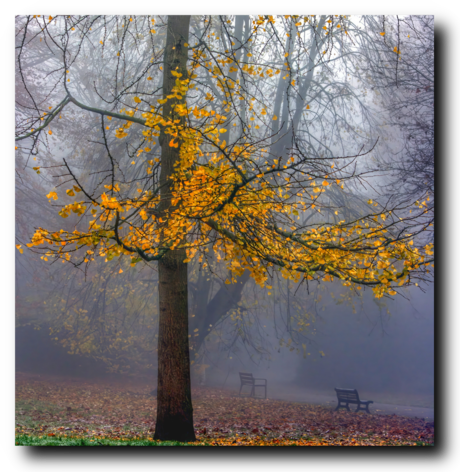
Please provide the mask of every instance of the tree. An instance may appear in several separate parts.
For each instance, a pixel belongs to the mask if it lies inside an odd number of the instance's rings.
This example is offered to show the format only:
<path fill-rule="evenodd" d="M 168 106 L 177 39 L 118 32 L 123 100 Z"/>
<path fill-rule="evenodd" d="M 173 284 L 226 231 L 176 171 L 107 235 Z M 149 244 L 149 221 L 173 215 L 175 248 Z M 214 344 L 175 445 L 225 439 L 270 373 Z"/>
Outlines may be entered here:
<path fill-rule="evenodd" d="M 378 93 L 387 113 L 386 121 L 393 131 L 398 130 L 401 136 L 401 140 L 396 140 L 398 147 L 391 152 L 386 153 L 381 160 L 381 168 L 391 174 L 387 192 L 394 193 L 397 188 L 400 198 L 416 200 L 427 209 L 426 218 L 430 223 L 434 223 L 434 40 L 434 16 L 401 16 L 365 17 L 366 30 L 376 38 L 373 43 L 373 47 L 367 47 L 365 52 L 366 60 L 363 69 L 368 79 L 368 86 Z M 429 233 L 431 241 L 434 233 L 432 229 Z"/>
<path fill-rule="evenodd" d="M 170 16 L 166 20 L 147 17 L 93 17 L 19 18 L 17 71 L 26 92 L 18 101 L 17 142 L 27 140 L 20 152 L 36 152 L 56 136 L 65 144 L 65 129 L 73 127 L 72 117 L 77 112 L 93 123 L 100 118 L 100 129 L 91 129 L 106 158 L 94 177 L 63 159 L 65 195 L 57 189 L 48 192 L 49 201 L 64 200 L 59 215 L 75 220 L 60 230 L 38 227 L 29 244 L 47 257 L 85 267 L 98 255 L 108 261 L 125 255 L 132 264 L 157 262 L 159 289 L 158 400 L 155 439 L 189 441 L 195 440 L 190 385 L 187 264 L 195 257 L 206 268 L 211 249 L 229 272 L 224 285 L 232 285 L 247 272 L 262 288 L 275 271 L 295 283 L 340 280 L 353 290 L 372 286 L 376 297 L 397 294 L 398 286 L 411 284 L 426 272 L 431 261 L 432 246 L 417 247 L 414 237 L 424 230 L 424 208 L 390 199 L 362 204 L 354 213 L 341 210 L 356 191 L 354 185 L 371 185 L 373 176 L 361 163 L 376 144 L 364 137 L 360 146 L 348 146 L 346 138 L 337 143 L 346 153 L 323 143 L 324 119 L 309 123 L 307 93 L 317 92 L 322 114 L 336 123 L 339 118 L 325 89 L 326 76 L 313 77 L 315 63 L 327 68 L 324 57 L 347 45 L 347 17 L 275 17 L 267 16 L 236 18 L 234 32 L 229 18 Z M 33 75 L 26 65 L 33 42 L 44 37 L 52 57 L 41 68 L 32 65 Z M 94 82 L 74 80 L 74 73 L 92 66 Z M 114 141 L 127 139 L 125 153 L 113 154 Z M 304 39 L 309 37 L 310 52 L 303 64 Z M 41 98 L 35 98 L 29 80 L 40 90 Z M 37 172 L 52 172 L 45 166 L 35 166 Z M 266 92 L 276 90 L 274 102 Z M 83 100 L 90 96 L 95 103 L 89 105 Z M 322 151 L 311 145 L 319 141 Z"/>

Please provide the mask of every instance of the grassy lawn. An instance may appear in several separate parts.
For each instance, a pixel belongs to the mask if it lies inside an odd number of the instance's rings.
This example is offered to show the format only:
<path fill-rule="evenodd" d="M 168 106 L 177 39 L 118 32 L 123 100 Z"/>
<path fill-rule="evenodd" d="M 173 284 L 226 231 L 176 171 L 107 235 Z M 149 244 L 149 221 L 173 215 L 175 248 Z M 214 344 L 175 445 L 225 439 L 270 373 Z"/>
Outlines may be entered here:
<path fill-rule="evenodd" d="M 169 446 L 173 445 L 200 446 L 320 446 L 354 446 L 358 445 L 375 446 L 405 445 L 410 446 L 434 444 L 434 422 L 418 418 L 409 418 L 396 415 L 371 414 L 342 410 L 335 412 L 332 407 L 287 401 L 238 397 L 236 393 L 216 388 L 196 388 L 192 390 L 194 409 L 194 423 L 197 439 L 195 443 L 158 442 L 153 440 L 156 411 L 156 398 L 149 395 L 150 386 L 130 383 L 109 383 L 99 379 L 93 381 L 21 375 L 16 377 L 16 445 L 127 446 Z"/>
<path fill-rule="evenodd" d="M 141 438 L 143 439 L 119 439 L 101 438 L 93 439 L 82 437 L 65 437 L 60 435 L 51 437 L 48 436 L 28 435 L 21 434 L 16 436 L 15 444 L 21 446 L 203 446 L 204 444 L 196 443 L 182 443 L 175 441 L 155 441 L 152 439 Z"/>
<path fill-rule="evenodd" d="M 20 434 L 16 436 L 15 443 L 18 446 L 129 446 L 145 446 L 149 447 L 156 446 L 236 446 L 338 446 L 376 446 L 380 445 L 391 446 L 433 446 L 433 444 L 420 441 L 411 443 L 398 441 L 392 441 L 382 444 L 369 442 L 370 437 L 360 438 L 349 444 L 332 444 L 324 439 L 318 438 L 303 438 L 302 440 L 292 441 L 267 440 L 263 438 L 248 441 L 242 438 L 228 438 L 217 440 L 198 441 L 194 443 L 183 443 L 175 441 L 156 441 L 150 438 L 141 438 L 135 439 L 125 438 L 121 439 L 105 438 L 99 438 L 91 439 L 87 437 L 72 437 L 58 436 L 28 435 Z"/>

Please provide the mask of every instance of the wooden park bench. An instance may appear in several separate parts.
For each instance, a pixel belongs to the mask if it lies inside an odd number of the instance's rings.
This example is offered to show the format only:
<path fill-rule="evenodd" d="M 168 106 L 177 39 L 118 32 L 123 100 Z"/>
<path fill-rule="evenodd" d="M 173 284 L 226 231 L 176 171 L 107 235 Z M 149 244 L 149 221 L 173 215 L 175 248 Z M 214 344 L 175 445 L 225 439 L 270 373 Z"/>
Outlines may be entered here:
<path fill-rule="evenodd" d="M 268 398 L 267 397 L 267 380 L 253 377 L 252 373 L 245 373 L 239 372 L 241 384 L 239 394 L 240 397 L 243 386 L 247 385 L 251 387 L 251 392 L 246 396 L 255 397 L 255 387 L 263 387 L 265 391 L 264 399 Z M 262 381 L 265 383 L 256 383 L 256 381 Z"/>
<path fill-rule="evenodd" d="M 336 411 L 340 408 L 347 408 L 348 411 L 350 411 L 348 404 L 358 404 L 356 411 L 363 410 L 367 411 L 367 413 L 370 413 L 369 408 L 369 404 L 373 403 L 373 401 L 366 401 L 360 400 L 359 395 L 356 389 L 351 389 L 335 388 L 337 395 L 338 401 L 338 405 L 334 411 Z M 345 402 L 345 405 L 341 404 Z M 361 407 L 362 404 L 365 407 Z"/>

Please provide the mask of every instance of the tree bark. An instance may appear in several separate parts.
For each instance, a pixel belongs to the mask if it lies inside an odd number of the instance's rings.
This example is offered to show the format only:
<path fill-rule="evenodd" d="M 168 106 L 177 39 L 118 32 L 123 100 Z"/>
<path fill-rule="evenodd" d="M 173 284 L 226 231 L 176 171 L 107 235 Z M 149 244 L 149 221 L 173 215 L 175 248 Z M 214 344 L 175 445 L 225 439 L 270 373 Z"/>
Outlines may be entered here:
<path fill-rule="evenodd" d="M 158 379 L 157 414 L 154 439 L 188 442 L 196 440 L 193 425 L 193 412 L 191 396 L 188 326 L 188 293 L 187 264 L 183 262 L 186 258 L 186 249 L 177 249 L 167 252 L 159 262 L 159 304 Z M 175 77 L 170 73 L 174 70 L 181 73 L 183 78 L 187 76 L 186 66 L 188 55 L 188 49 L 185 45 L 188 41 L 190 16 L 168 16 L 167 34 L 164 59 L 163 98 L 170 94 L 175 84 Z M 161 132 L 160 136 L 161 154 L 161 198 L 158 212 L 166 218 L 171 207 L 171 176 L 174 171 L 174 165 L 180 158 L 180 143 L 178 148 L 169 146 L 170 137 Z M 185 97 L 169 99 L 163 106 L 163 115 L 165 119 L 179 119 L 174 113 L 174 106 L 185 101 Z"/>

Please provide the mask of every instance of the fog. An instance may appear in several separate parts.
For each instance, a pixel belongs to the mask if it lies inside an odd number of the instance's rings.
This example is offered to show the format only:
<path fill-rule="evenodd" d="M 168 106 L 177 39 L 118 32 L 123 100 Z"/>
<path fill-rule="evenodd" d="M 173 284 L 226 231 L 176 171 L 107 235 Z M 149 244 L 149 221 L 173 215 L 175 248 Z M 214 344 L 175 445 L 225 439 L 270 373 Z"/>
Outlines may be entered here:
<path fill-rule="evenodd" d="M 166 17 L 137 17 L 136 30 L 126 44 L 122 32 L 132 27 L 128 18 L 85 18 L 98 35 L 94 45 L 77 36 L 67 41 L 63 60 L 58 43 L 42 44 L 30 18 L 16 17 L 16 32 L 18 45 L 16 72 L 17 125 L 16 182 L 16 372 L 76 378 L 80 381 L 110 379 L 157 388 L 160 304 L 159 295 L 158 242 L 142 243 L 128 255 L 118 238 L 114 254 L 108 248 L 118 236 L 118 213 L 115 234 L 106 246 L 101 246 L 99 233 L 90 243 L 78 241 L 67 253 L 29 243 L 38 228 L 49 228 L 55 240 L 99 219 L 97 201 L 120 185 L 128 198 L 153 198 L 160 189 L 161 146 L 135 123 L 129 133 L 117 113 L 141 103 L 138 95 L 153 108 L 160 99 L 163 82 L 162 53 L 166 43 Z M 315 35 L 318 24 L 326 31 L 326 17 L 315 17 L 312 28 L 305 21 L 294 42 L 288 32 L 299 26 L 291 19 L 281 18 L 273 32 L 284 36 L 271 51 L 258 46 L 271 38 L 266 31 L 252 42 L 249 16 L 228 19 L 192 17 L 191 36 L 198 52 L 209 27 L 221 52 L 227 48 L 224 26 L 229 23 L 240 49 L 234 55 L 248 67 L 257 51 L 260 64 L 283 67 L 285 57 L 297 55 L 286 71 L 298 74 L 287 81 L 270 73 L 244 79 L 243 71 L 228 71 L 228 77 L 241 78 L 241 99 L 229 114 L 230 103 L 224 100 L 208 71 L 200 72 L 197 88 L 188 92 L 188 107 L 224 115 L 229 127 L 220 131 L 232 147 L 251 140 L 259 146 L 250 164 L 259 167 L 295 153 L 303 167 L 288 171 L 292 177 L 307 171 L 324 184 L 317 201 L 291 220 L 297 229 L 347 226 L 360 219 L 366 232 L 377 205 L 395 240 L 412 237 L 416 255 L 432 254 L 434 207 L 434 85 L 431 49 L 433 42 L 432 17 L 390 18 L 384 38 L 381 17 L 343 17 L 355 42 L 341 38 L 327 46 L 327 60 L 315 56 L 329 39 Z M 355 389 L 379 403 L 434 408 L 434 292 L 432 272 L 418 263 L 413 272 L 395 291 L 378 296 L 373 283 L 347 284 L 347 277 L 332 277 L 322 269 L 299 280 L 266 267 L 260 284 L 259 273 L 232 261 L 215 237 L 188 228 L 185 241 L 205 241 L 188 263 L 188 313 L 192 390 L 217 388 L 239 393 L 241 371 L 268 380 L 267 397 L 296 401 L 331 402 L 335 387 Z M 251 97 L 271 119 L 265 126 L 254 126 Z M 199 163 L 204 169 L 214 160 L 212 142 L 203 144 Z M 33 136 L 49 110 L 61 120 L 51 121 L 53 129 Z M 145 217 L 136 216 L 120 230 L 120 235 L 132 221 L 141 235 L 145 219 L 156 214 L 153 206 Z M 54 19 L 48 34 L 56 36 L 68 26 L 66 17 Z M 285 201 L 301 202 L 298 190 L 288 188 Z M 97 107 L 110 109 L 107 115 L 92 112 Z M 281 227 L 289 229 L 288 219 L 281 215 Z M 399 63 L 396 43 L 405 54 Z M 325 180 L 335 172 L 334 187 Z M 75 193 L 86 199 L 73 204 Z M 241 234 L 256 226 L 257 218 Z M 406 262 L 395 257 L 397 268 Z M 209 89 L 218 99 L 208 99 Z M 159 34 L 149 32 L 156 24 Z M 151 43 L 143 41 L 150 33 Z"/>
<path fill-rule="evenodd" d="M 294 386 L 300 399 L 302 390 L 334 393 L 334 387 L 354 388 L 367 392 L 383 392 L 396 395 L 401 394 L 425 395 L 427 404 L 433 403 L 434 389 L 434 312 L 433 291 L 430 287 L 425 294 L 418 290 L 408 294 L 408 300 L 388 300 L 383 307 L 378 307 L 369 295 L 354 309 L 350 306 L 318 303 L 318 312 L 311 335 L 311 341 L 306 354 L 274 349 L 270 361 L 255 362 L 242 350 L 215 363 L 209 360 L 211 364 L 205 382 L 215 386 L 221 384 L 234 387 L 239 385 L 238 371 L 254 372 L 256 376 L 268 379 L 269 393 L 281 398 L 289 394 Z M 278 340 L 272 333 L 271 344 L 278 346 Z"/>
<path fill-rule="evenodd" d="M 220 323 L 192 362 L 192 386 L 225 388 L 237 393 L 240 387 L 239 372 L 249 372 L 268 381 L 268 397 L 300 401 L 334 395 L 334 387 L 355 388 L 370 395 L 377 394 L 388 402 L 433 407 L 434 393 L 434 286 L 414 287 L 403 292 L 402 296 L 377 301 L 370 290 L 351 296 L 339 285 L 305 288 L 291 287 L 290 303 L 285 303 L 286 293 L 267 295 L 267 291 L 248 282 L 239 305 L 248 308 L 245 322 L 237 326 L 231 318 L 236 310 L 230 310 L 226 320 Z M 97 356 L 76 354 L 72 355 L 46 330 L 57 323 L 39 308 L 34 311 L 27 305 L 28 319 L 45 320 L 17 328 L 16 347 L 16 367 L 18 371 L 92 379 L 103 377 L 134 382 L 139 379 L 156 388 L 156 354 L 157 328 L 155 323 L 158 299 L 154 294 L 148 299 L 150 345 L 148 362 L 138 363 L 131 357 L 129 369 L 112 370 L 113 362 L 104 363 Z M 304 309 L 308 326 L 300 337 L 288 345 L 287 313 L 297 320 Z M 18 264 L 18 292 L 23 287 L 31 297 L 30 288 L 35 286 L 34 280 L 26 274 L 22 275 Z M 40 307 L 50 301 L 50 297 L 37 294 L 33 305 Z M 190 305 L 204 294 L 192 289 L 190 295 Z M 245 335 L 237 337 L 234 332 L 241 326 L 245 326 Z M 74 270 L 60 268 L 72 280 Z M 122 333 L 123 340 L 128 340 L 133 330 Z M 194 327 L 193 319 L 200 314 L 191 312 L 190 323 Z M 92 283 L 82 281 L 83 289 Z M 190 327 L 190 337 L 196 334 Z M 153 278 L 154 283 L 155 272 L 148 272 Z"/>

